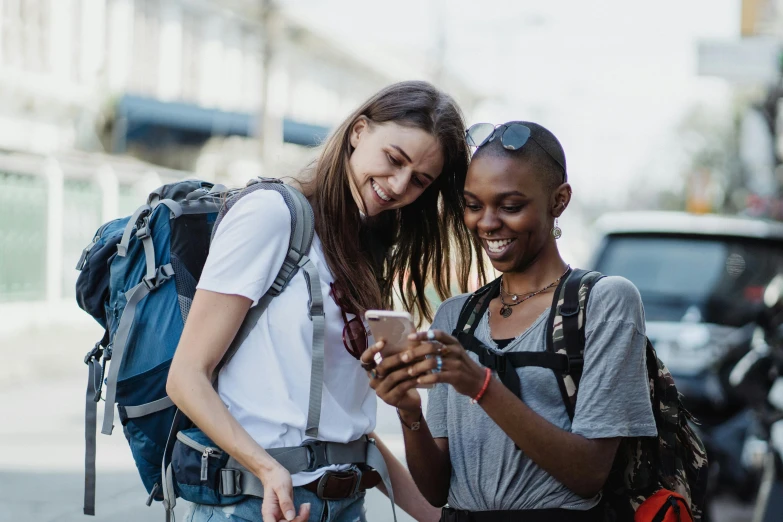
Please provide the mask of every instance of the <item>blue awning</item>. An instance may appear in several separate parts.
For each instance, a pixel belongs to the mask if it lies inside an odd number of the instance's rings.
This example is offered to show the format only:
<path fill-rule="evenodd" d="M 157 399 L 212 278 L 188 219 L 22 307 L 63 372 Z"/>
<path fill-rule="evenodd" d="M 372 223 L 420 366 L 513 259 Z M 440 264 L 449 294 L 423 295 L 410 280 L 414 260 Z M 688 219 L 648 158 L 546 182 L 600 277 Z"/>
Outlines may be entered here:
<path fill-rule="evenodd" d="M 202 143 L 213 136 L 227 136 L 231 135 L 250 136 L 254 134 L 256 115 L 249 113 L 224 111 L 181 102 L 169 102 L 133 95 L 125 95 L 117 102 L 116 111 L 118 129 L 115 134 L 114 145 L 115 152 L 124 152 L 128 142 L 141 142 L 153 146 Z M 315 147 L 325 139 L 330 129 L 326 127 L 285 119 L 283 123 L 283 140 L 288 143 Z"/>

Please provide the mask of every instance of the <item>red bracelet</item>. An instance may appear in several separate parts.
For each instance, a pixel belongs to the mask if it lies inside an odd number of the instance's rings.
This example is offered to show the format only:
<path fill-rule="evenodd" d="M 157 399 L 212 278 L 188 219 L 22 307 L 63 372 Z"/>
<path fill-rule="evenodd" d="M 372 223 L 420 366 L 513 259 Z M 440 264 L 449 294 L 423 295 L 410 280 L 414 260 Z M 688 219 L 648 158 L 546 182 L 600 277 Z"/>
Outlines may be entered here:
<path fill-rule="evenodd" d="M 472 404 L 475 404 L 479 402 L 485 393 L 491 380 L 492 372 L 490 368 L 485 368 L 486 374 L 485 379 L 481 389 L 478 393 L 471 401 Z"/>

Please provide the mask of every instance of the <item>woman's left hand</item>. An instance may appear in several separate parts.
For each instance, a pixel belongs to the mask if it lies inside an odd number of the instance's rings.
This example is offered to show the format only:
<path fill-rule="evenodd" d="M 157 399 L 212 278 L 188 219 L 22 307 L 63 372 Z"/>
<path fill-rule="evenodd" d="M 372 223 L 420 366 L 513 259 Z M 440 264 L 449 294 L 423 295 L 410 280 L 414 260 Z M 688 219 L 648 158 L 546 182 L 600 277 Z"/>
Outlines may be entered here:
<path fill-rule="evenodd" d="M 476 397 L 482 388 L 486 376 L 485 369 L 471 358 L 456 338 L 440 330 L 433 330 L 409 335 L 409 340 L 415 344 L 400 355 L 402 362 L 416 361 L 421 358 L 426 358 L 409 366 L 408 371 L 410 376 L 417 379 L 418 384 L 426 385 L 440 383 L 447 383 L 453 386 L 456 391 L 471 398 Z M 436 371 L 440 362 L 440 372 Z"/>

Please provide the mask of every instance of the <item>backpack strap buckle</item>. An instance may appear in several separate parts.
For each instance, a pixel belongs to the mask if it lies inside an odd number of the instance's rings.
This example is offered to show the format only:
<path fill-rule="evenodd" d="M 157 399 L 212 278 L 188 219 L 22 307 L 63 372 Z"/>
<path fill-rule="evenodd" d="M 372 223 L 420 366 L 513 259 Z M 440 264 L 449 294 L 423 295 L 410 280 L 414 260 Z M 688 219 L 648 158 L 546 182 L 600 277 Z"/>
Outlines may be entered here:
<path fill-rule="evenodd" d="M 151 209 L 147 209 L 141 213 L 135 223 L 136 228 L 135 237 L 140 240 L 150 236 L 149 224 L 151 212 Z"/>
<path fill-rule="evenodd" d="M 155 274 L 153 278 L 144 277 L 142 281 L 149 291 L 153 291 L 168 280 L 174 275 L 174 270 L 170 263 L 158 267 L 155 272 Z"/>
<path fill-rule="evenodd" d="M 300 445 L 308 450 L 308 467 L 302 471 L 308 472 L 312 472 L 329 465 L 329 462 L 327 452 L 327 445 L 325 442 L 314 439 L 310 439 L 305 441 Z"/>
<path fill-rule="evenodd" d="M 568 369 L 566 373 L 570 374 L 574 371 L 579 371 L 581 372 L 584 366 L 584 359 L 583 355 L 573 355 L 575 356 L 568 355 L 567 357 L 568 361 L 567 365 Z"/>
<path fill-rule="evenodd" d="M 485 366 L 500 373 L 504 373 L 505 372 L 508 360 L 505 356 L 484 348 L 479 355 L 480 363 Z"/>
<path fill-rule="evenodd" d="M 136 239 L 143 239 L 150 236 L 149 231 L 149 224 L 147 219 L 144 219 L 143 221 L 137 229 L 135 235 Z"/>
<path fill-rule="evenodd" d="M 242 476 L 241 470 L 229 468 L 222 468 L 220 472 L 219 491 L 221 495 L 229 497 L 234 496 L 242 495 L 242 484 L 241 480 Z"/>
<path fill-rule="evenodd" d="M 91 361 L 96 360 L 94 361 L 99 361 L 103 354 L 103 350 L 100 340 L 84 357 L 84 363 L 89 365 Z"/>

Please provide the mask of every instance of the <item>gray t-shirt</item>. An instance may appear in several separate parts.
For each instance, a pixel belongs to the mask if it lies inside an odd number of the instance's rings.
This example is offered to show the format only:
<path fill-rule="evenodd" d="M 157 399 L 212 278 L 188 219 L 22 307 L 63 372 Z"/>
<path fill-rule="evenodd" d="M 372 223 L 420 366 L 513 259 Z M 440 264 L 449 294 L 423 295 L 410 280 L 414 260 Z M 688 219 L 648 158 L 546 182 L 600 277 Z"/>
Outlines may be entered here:
<path fill-rule="evenodd" d="M 591 292 L 587 307 L 585 362 L 573 425 L 570 421 L 554 373 L 548 369 L 533 367 L 518 368 L 522 400 L 534 411 L 556 426 L 591 439 L 618 437 L 654 436 L 657 432 L 649 398 L 646 368 L 644 314 L 639 292 L 633 284 L 621 277 L 607 277 L 597 282 Z M 452 471 L 448 503 L 453 508 L 472 511 L 560 508 L 586 510 L 596 505 L 601 496 L 588 499 L 578 496 L 528 458 L 481 408 L 446 384 L 438 384 L 429 391 L 426 419 L 434 438 L 448 438 Z M 545 335 L 549 312 L 548 308 L 529 328 L 506 347 L 503 352 L 542 351 L 546 349 Z M 438 310 L 432 326 L 450 333 L 455 328 L 459 313 L 468 294 L 446 300 Z M 474 333 L 478 339 L 492 349 L 496 349 L 485 313 Z"/>

